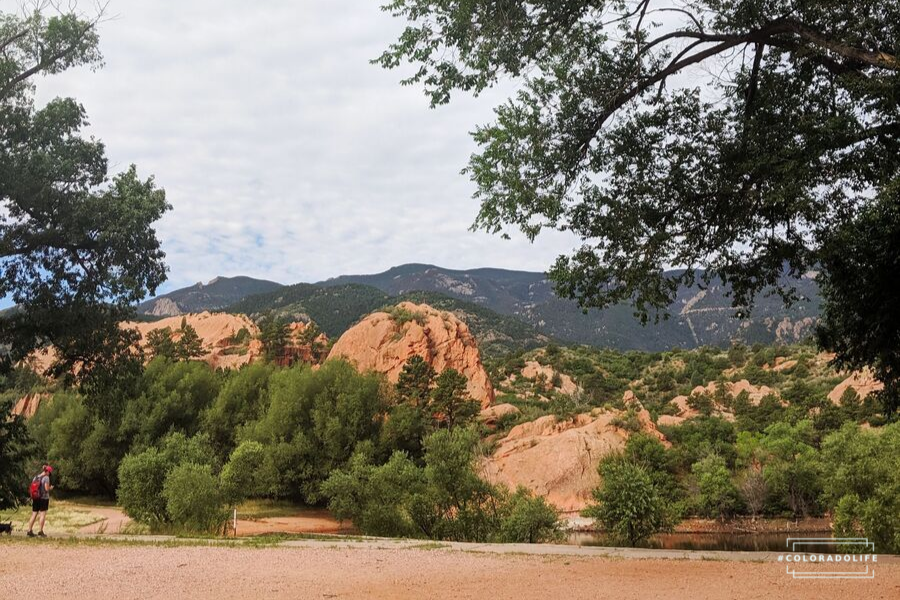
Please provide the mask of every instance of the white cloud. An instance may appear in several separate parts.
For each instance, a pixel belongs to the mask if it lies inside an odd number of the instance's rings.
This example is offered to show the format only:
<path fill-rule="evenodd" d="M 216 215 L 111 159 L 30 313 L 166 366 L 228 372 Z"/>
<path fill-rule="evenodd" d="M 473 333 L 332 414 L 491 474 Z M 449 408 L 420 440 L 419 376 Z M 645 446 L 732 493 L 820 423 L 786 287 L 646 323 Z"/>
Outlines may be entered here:
<path fill-rule="evenodd" d="M 420 89 L 399 86 L 401 75 L 369 64 L 396 36 L 403 24 L 378 10 L 378 0 L 273 0 L 255 3 L 226 0 L 137 1 L 113 0 L 109 10 L 120 17 L 101 26 L 101 41 L 107 66 L 96 74 L 82 69 L 38 81 L 41 99 L 70 94 L 86 105 L 94 134 L 105 142 L 115 171 L 136 162 L 142 175 L 154 174 L 175 208 L 157 225 L 171 269 L 169 289 L 220 275 L 244 274 L 286 282 L 314 281 L 346 273 L 376 272 L 404 262 L 429 262 L 453 268 L 487 266 L 541 270 L 572 245 L 564 235 L 541 236 L 533 246 L 518 235 L 512 242 L 468 230 L 479 208 L 471 196 L 472 184 L 459 172 L 475 147 L 468 132 L 491 118 L 491 108 L 509 92 L 501 89 L 476 100 L 460 94 L 449 106 L 432 111 Z"/>

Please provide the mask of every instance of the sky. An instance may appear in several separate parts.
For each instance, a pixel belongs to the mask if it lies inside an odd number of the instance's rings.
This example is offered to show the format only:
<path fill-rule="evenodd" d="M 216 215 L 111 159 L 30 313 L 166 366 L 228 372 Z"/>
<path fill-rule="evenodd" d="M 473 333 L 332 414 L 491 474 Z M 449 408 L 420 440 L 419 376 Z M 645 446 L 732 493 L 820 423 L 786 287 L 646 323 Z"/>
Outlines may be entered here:
<path fill-rule="evenodd" d="M 171 273 L 161 292 L 220 276 L 247 275 L 285 283 L 310 282 L 344 274 L 374 273 L 402 263 L 421 262 L 452 268 L 496 267 L 541 271 L 575 244 L 561 233 L 542 234 L 533 245 L 515 231 L 511 241 L 469 229 L 478 211 L 473 184 L 460 172 L 476 147 L 469 132 L 492 119 L 492 108 L 514 90 L 512 81 L 476 99 L 461 93 L 447 106 L 432 110 L 420 88 L 400 86 L 403 71 L 388 71 L 369 63 L 395 40 L 404 23 L 379 10 L 379 0 L 267 0 L 263 3 L 232 0 L 111 0 L 107 13 L 114 17 L 99 25 L 105 67 L 95 73 L 83 68 L 37 79 L 39 103 L 57 96 L 73 96 L 85 106 L 91 121 L 90 132 L 106 144 L 112 175 L 135 163 L 141 176 L 154 176 L 174 208 L 156 225 Z M 0 0 L 3 10 L 10 10 L 12 0 Z"/>

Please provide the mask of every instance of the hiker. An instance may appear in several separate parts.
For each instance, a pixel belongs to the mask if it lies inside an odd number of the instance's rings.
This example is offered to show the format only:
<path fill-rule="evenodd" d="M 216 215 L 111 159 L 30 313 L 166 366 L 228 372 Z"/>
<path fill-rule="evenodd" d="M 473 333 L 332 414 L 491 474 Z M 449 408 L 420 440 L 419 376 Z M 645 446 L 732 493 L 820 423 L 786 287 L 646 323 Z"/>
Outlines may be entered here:
<path fill-rule="evenodd" d="M 49 465 L 44 465 L 40 474 L 33 478 L 30 491 L 32 498 L 32 515 L 29 522 L 27 536 L 34 537 L 33 528 L 36 518 L 39 517 L 39 523 L 40 527 L 37 537 L 46 537 L 44 533 L 44 527 L 47 513 L 49 506 L 50 492 L 53 488 L 50 482 L 50 475 L 54 469 Z"/>

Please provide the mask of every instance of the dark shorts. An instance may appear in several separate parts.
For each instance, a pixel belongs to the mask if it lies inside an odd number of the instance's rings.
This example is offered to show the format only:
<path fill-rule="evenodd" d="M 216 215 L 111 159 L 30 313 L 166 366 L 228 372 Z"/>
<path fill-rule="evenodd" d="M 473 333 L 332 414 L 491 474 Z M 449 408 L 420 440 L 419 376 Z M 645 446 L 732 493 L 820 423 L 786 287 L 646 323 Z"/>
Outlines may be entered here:
<path fill-rule="evenodd" d="M 32 509 L 34 513 L 35 512 L 44 512 L 48 511 L 49 505 L 49 499 L 33 499 L 32 501 L 33 505 Z"/>

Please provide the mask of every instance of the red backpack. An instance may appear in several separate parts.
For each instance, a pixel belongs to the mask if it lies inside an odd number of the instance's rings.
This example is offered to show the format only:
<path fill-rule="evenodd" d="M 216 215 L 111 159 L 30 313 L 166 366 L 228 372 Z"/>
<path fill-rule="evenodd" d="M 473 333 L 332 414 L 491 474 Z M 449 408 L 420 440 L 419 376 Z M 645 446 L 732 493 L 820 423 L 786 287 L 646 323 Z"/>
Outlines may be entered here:
<path fill-rule="evenodd" d="M 30 494 L 30 498 L 34 500 L 41 499 L 42 485 L 42 475 L 37 475 L 39 476 L 34 477 L 31 483 L 29 492 Z"/>

